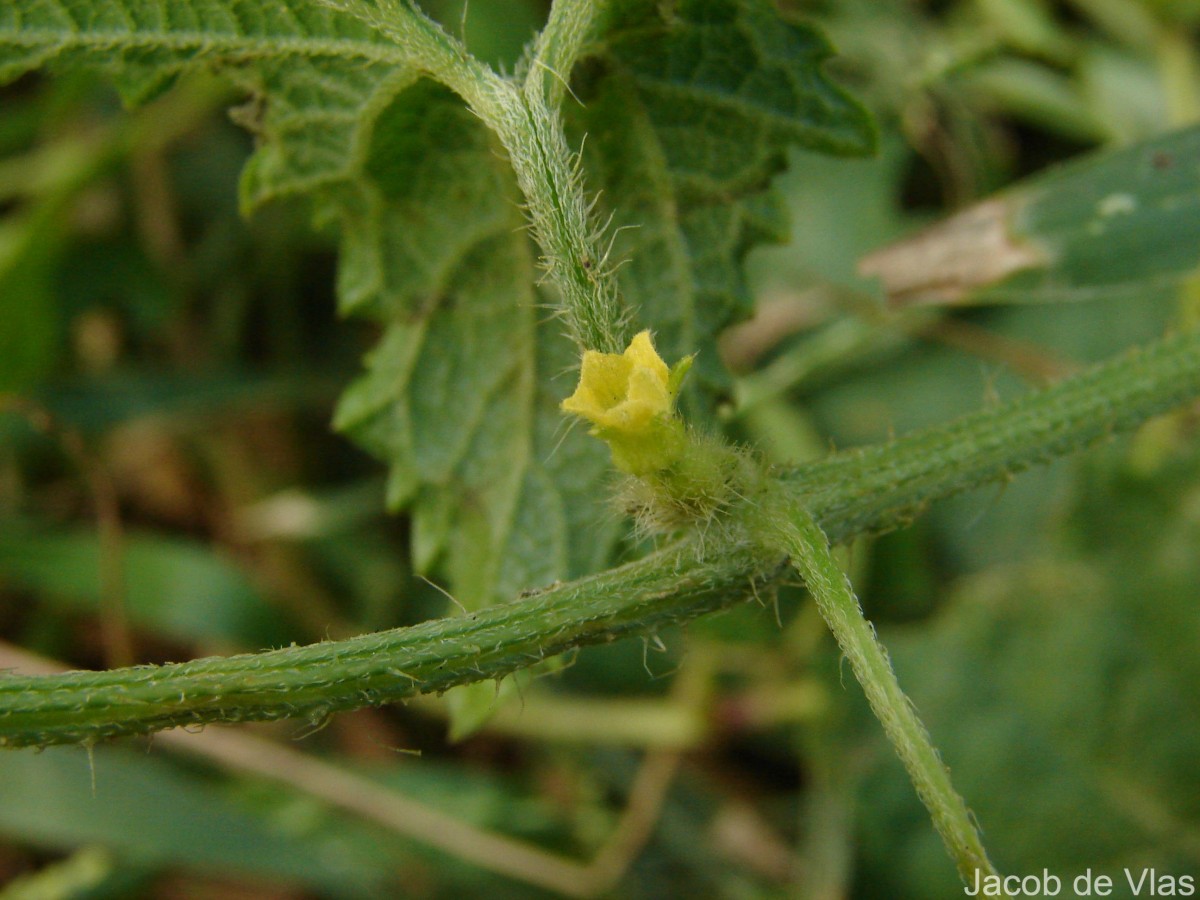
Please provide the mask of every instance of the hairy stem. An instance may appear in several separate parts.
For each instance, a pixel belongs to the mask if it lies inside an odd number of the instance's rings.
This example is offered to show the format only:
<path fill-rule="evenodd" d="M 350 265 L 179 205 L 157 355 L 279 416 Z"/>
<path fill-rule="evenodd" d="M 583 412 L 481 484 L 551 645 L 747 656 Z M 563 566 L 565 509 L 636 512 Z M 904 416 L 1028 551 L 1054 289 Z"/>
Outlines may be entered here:
<path fill-rule="evenodd" d="M 568 89 L 568 80 L 603 0 L 554 0 L 547 23 L 535 43 L 518 105 L 510 104 L 502 121 L 493 126 L 508 152 L 524 196 L 535 237 L 543 253 L 542 262 L 559 293 L 562 313 L 569 332 L 581 350 L 620 353 L 631 337 L 630 315 L 620 298 L 616 280 L 602 245 L 602 231 L 591 215 L 591 204 L 586 198 L 577 154 L 568 147 L 559 109 Z"/>
<path fill-rule="evenodd" d="M 524 87 L 526 93 L 542 93 L 549 108 L 557 108 L 567 92 L 570 73 L 600 9 L 604 4 L 603 0 L 556 0 L 552 5 L 547 23 L 539 34 L 533 49 Z"/>
<path fill-rule="evenodd" d="M 464 683 L 495 678 L 571 648 L 686 620 L 739 601 L 779 573 L 784 554 L 762 549 L 750 537 L 719 546 L 687 539 L 637 562 L 474 614 L 337 642 L 172 665 L 44 677 L 0 676 L 0 747 L 94 741 L 107 736 L 148 732 L 179 724 L 301 717 L 316 721 L 335 711 L 379 704 Z M 787 475 L 775 487 L 811 512 L 816 523 L 835 543 L 865 531 L 895 527 L 933 499 L 1008 477 L 1013 471 L 1060 456 L 1200 396 L 1200 331 L 1175 336 L 1125 355 L 1050 388 L 940 427 L 921 431 L 890 444 L 835 456 Z"/>
<path fill-rule="evenodd" d="M 333 711 L 391 702 L 418 693 L 442 691 L 455 685 L 498 677 L 571 648 L 695 616 L 736 602 L 775 571 L 778 560 L 764 560 L 743 548 L 722 553 L 711 560 L 696 560 L 694 547 L 684 544 L 624 567 L 549 590 L 524 601 L 490 607 L 473 615 L 450 618 L 352 639 L 225 658 L 212 658 L 181 664 L 44 677 L 0 677 L 0 747 L 89 741 L 105 736 L 153 731 L 179 724 L 300 717 L 318 723 Z"/>
<path fill-rule="evenodd" d="M 932 500 L 993 481 L 1002 481 L 1031 466 L 1046 463 L 1079 448 L 1135 427 L 1151 417 L 1200 396 L 1200 330 L 1191 330 L 1134 349 L 1043 390 L 1030 392 L 1002 405 L 966 415 L 941 426 L 920 430 L 898 441 L 830 455 L 826 459 L 783 474 L 782 481 L 799 494 L 835 544 L 864 531 L 887 530 L 907 523 Z M 874 497 L 888 506 L 871 503 L 869 513 L 852 499 L 859 494 Z"/>
<path fill-rule="evenodd" d="M 576 154 L 569 149 L 558 110 L 565 84 L 594 15 L 594 4 L 573 0 L 555 2 L 546 30 L 537 41 L 525 84 L 501 76 L 469 54 L 463 44 L 405 0 L 386 0 L 378 7 L 356 0 L 328 0 L 334 7 L 371 25 L 398 45 L 406 63 L 454 90 L 493 132 L 510 157 L 549 280 L 558 291 L 560 310 L 569 333 L 580 348 L 616 353 L 624 349 L 630 336 L 628 312 L 620 299 L 614 272 L 607 262 L 600 241 L 601 236 L 584 191 Z"/>
<path fill-rule="evenodd" d="M 494 93 L 506 89 L 507 83 L 486 64 L 471 55 L 461 41 L 446 33 L 442 27 L 423 13 L 409 0 L 381 0 L 378 4 L 355 0 L 323 0 L 328 6 L 362 21 L 390 39 L 400 51 L 397 61 L 416 70 L 445 85 L 462 97 L 475 112 L 486 120 L 495 106 Z"/>
<path fill-rule="evenodd" d="M 577 156 L 568 147 L 560 117 L 540 90 L 522 92 L 515 103 L 507 106 L 493 127 L 508 153 L 522 191 L 534 236 L 542 252 L 542 263 L 559 295 L 560 310 L 569 333 L 580 348 L 618 354 L 625 349 L 631 335 L 628 312 L 620 298 L 616 278 L 600 243 L 601 231 L 591 217 L 591 206 L 585 198 Z"/>
<path fill-rule="evenodd" d="M 870 705 L 906 769 L 937 830 L 942 837 L 964 881 L 973 883 L 977 873 L 995 874 L 964 803 L 951 784 L 949 770 L 942 761 L 916 711 L 900 687 L 885 650 L 864 615 L 849 582 L 833 558 L 827 538 L 809 512 L 800 504 L 773 504 L 760 511 L 756 528 L 765 543 L 789 555 L 864 691 Z"/>

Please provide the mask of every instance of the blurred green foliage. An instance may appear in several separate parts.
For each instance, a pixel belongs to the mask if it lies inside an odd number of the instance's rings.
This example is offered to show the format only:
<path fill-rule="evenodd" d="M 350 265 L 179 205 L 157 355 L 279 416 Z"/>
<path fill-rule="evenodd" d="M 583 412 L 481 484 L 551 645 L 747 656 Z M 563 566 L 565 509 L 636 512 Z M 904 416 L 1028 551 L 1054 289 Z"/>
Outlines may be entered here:
<path fill-rule="evenodd" d="M 236 185 L 253 143 L 224 113 L 229 89 L 195 78 L 132 114 L 91 77 L 32 75 L 0 92 L 0 634 L 6 642 L 86 668 L 114 660 L 106 635 L 127 631 L 139 662 L 159 662 L 376 630 L 447 613 L 447 599 L 421 578 L 447 537 L 449 510 L 434 497 L 413 517 L 387 517 L 381 468 L 329 428 L 334 405 L 378 337 L 371 325 L 336 318 L 334 236 L 311 229 L 306 206 L 282 201 L 240 218 Z M 1137 281 L 1090 303 L 943 309 L 913 318 L 880 314 L 876 286 L 854 274 L 862 255 L 911 229 L 1095 147 L 1129 145 L 1200 119 L 1200 11 L 1186 0 L 813 1 L 782 4 L 822 26 L 841 50 L 833 68 L 876 113 L 883 150 L 871 161 L 831 160 L 796 151 L 777 185 L 792 216 L 790 242 L 750 254 L 750 282 L 764 325 L 727 335 L 723 354 L 740 374 L 731 392 L 757 401 L 726 416 L 728 429 L 785 462 L 876 440 L 973 409 L 1196 317 L 1196 285 Z M 1200 876 L 1200 736 L 1196 725 L 1200 512 L 1194 415 L 1180 414 L 1083 456 L 937 506 L 905 531 L 854 544 L 846 559 L 865 603 L 1004 872 L 1143 869 Z M 778 596 L 649 640 L 583 650 L 560 672 L 524 684 L 515 723 L 503 716 L 462 744 L 445 739 L 447 707 L 436 700 L 343 717 L 294 746 L 458 817 L 584 859 L 613 835 L 636 832 L 620 811 L 645 801 L 648 839 L 618 887 L 620 896 L 949 898 L 962 895 L 925 814 L 801 591 L 783 587 Z M 150 756 L 119 746 L 95 750 L 93 790 L 83 750 L 0 756 L 0 881 L 41 878 L 51 896 L 156 897 L 252 889 L 268 896 L 528 896 L 535 890 L 333 808 L 303 789 L 172 756 L 153 746 Z M 539 2 L 429 3 L 484 59 L 511 64 L 546 12 Z M 619 526 L 600 496 L 579 494 L 570 505 L 581 512 L 573 534 L 572 571 L 600 563 Z M 605 730 L 653 698 L 673 728 Z M 642 760 L 677 751 L 684 755 L 656 801 Z M 590 709 L 592 724 L 557 725 L 554 700 Z M 115 497 L 121 527 L 113 545 L 103 536 L 106 491 Z M 120 577 L 106 601 L 102 559 L 119 547 Z M 108 855 L 76 868 L 73 882 L 62 866 L 99 845 Z M 311 728 L 269 728 L 284 741 Z"/>

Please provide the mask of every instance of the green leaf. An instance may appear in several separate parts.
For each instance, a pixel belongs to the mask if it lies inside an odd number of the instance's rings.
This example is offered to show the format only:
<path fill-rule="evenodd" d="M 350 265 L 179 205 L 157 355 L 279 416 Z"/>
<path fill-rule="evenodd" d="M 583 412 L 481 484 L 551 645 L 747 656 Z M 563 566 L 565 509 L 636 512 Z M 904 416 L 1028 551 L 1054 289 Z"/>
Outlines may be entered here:
<path fill-rule="evenodd" d="M 415 561 L 427 571 L 441 559 L 456 600 L 471 610 L 604 564 L 618 531 L 615 523 L 590 492 L 607 469 L 606 451 L 579 432 L 564 432 L 558 401 L 566 392 L 573 351 L 537 306 L 533 250 L 525 234 L 511 173 L 484 127 L 446 90 L 421 81 L 382 113 L 356 194 L 326 194 L 327 212 L 342 223 L 341 303 L 346 312 L 368 314 L 387 323 L 383 338 L 368 360 L 368 373 L 344 395 L 334 423 L 393 466 L 388 501 L 413 512 Z"/>
<path fill-rule="evenodd" d="M 1028 297 L 1045 301 L 1086 299 L 1132 288 L 1173 282 L 1195 271 L 1200 262 L 1200 171 L 1193 162 L 1200 151 L 1200 127 L 1193 127 L 1113 152 L 1100 154 L 1050 173 L 1017 191 L 1013 230 L 1018 239 L 1032 243 L 1052 262 L 1041 271 L 1022 272 L 983 295 L 982 300 Z"/>
<path fill-rule="evenodd" d="M 111 78 L 129 103 L 143 101 L 161 90 L 180 72 L 203 65 L 223 72 L 252 93 L 254 99 L 239 118 L 261 135 L 261 146 L 244 173 L 241 197 L 249 209 L 276 194 L 301 192 L 346 176 L 356 159 L 374 111 L 413 79 L 401 52 L 357 20 L 335 12 L 316 0 L 294 0 L 250 5 L 230 0 L 175 0 L 168 4 L 126 0 L 90 0 L 82 5 L 41 0 L 9 0 L 0 6 L 0 83 L 44 65 L 97 67 Z"/>
<path fill-rule="evenodd" d="M 655 328 L 657 345 L 668 362 L 699 350 L 696 369 L 710 388 L 728 383 L 714 345 L 720 330 L 752 310 L 741 262 L 756 243 L 785 241 L 788 231 L 786 212 L 770 180 L 787 166 L 787 148 L 798 146 L 841 155 L 867 153 L 874 147 L 874 134 L 867 113 L 823 75 L 820 67 L 832 50 L 813 29 L 785 21 L 767 0 L 693 0 L 671 5 L 627 0 L 610 6 L 602 34 L 571 80 L 581 105 L 567 104 L 568 124 L 584 144 L 588 183 L 618 230 L 612 256 L 628 263 L 621 271 L 623 289 L 642 322 Z"/>
<path fill-rule="evenodd" d="M 517 678 L 513 677 L 497 683 L 481 682 L 460 686 L 448 692 L 447 697 L 451 725 L 448 737 L 451 742 L 460 741 L 472 735 L 486 724 L 498 708 L 518 697 Z"/>
<path fill-rule="evenodd" d="M 356 192 L 329 196 L 329 216 L 340 221 L 344 237 L 340 289 L 343 310 L 379 317 L 389 324 L 368 365 L 370 373 L 345 395 L 336 424 L 393 464 L 391 502 L 413 509 L 418 563 L 428 565 L 445 549 L 456 599 L 470 609 L 555 578 L 575 575 L 605 561 L 617 530 L 596 497 L 606 470 L 605 453 L 575 431 L 565 434 L 556 402 L 569 391 L 572 354 L 550 325 L 538 323 L 532 251 L 525 237 L 510 174 L 484 130 L 448 92 L 420 83 L 381 114 Z M 638 301 L 641 323 L 656 329 L 671 361 L 699 347 L 706 365 L 720 373 L 713 340 L 738 305 L 748 308 L 740 261 L 755 239 L 782 236 L 786 225 L 767 187 L 792 142 L 840 152 L 862 152 L 872 141 L 863 112 L 818 72 L 829 47 L 811 31 L 783 22 L 766 3 L 690 3 L 668 22 L 655 4 L 640 2 L 615 7 L 575 86 L 586 94 L 576 125 L 587 133 L 588 184 L 619 210 L 617 222 L 634 222 L 624 288 Z M 674 63 L 656 70 L 664 40 Z"/>
<path fill-rule="evenodd" d="M 315 0 L 295 0 L 249 9 L 231 0 L 193 0 L 164 7 L 125 0 L 99 0 L 86 10 L 28 0 L 0 12 L 0 73 L 9 76 L 45 63 L 96 65 L 109 72 L 130 101 L 150 96 L 178 72 L 200 62 L 224 72 L 253 95 L 238 117 L 260 135 L 259 147 L 243 175 L 242 200 L 247 209 L 281 194 L 304 192 L 315 197 L 320 218 L 339 226 L 343 244 L 338 287 L 342 311 L 379 320 L 384 331 L 363 378 L 344 395 L 334 424 L 391 464 L 390 504 L 413 514 L 415 560 L 426 570 L 440 564 L 458 603 L 475 610 L 528 588 L 600 568 L 609 560 L 622 528 L 600 499 L 609 467 L 603 446 L 566 427 L 557 405 L 569 391 L 575 353 L 540 309 L 535 260 L 510 170 L 495 141 L 452 93 L 416 79 L 406 57 L 404 28 L 386 30 L 398 43 L 380 37 L 372 10 L 351 3 L 343 14 Z M 721 327 L 749 307 L 740 260 L 755 242 L 785 234 L 782 210 L 767 189 L 792 143 L 838 153 L 869 150 L 873 137 L 864 112 L 819 73 L 829 48 L 813 31 L 783 22 L 767 0 L 687 2 L 666 18 L 659 4 L 638 0 L 611 7 L 578 84 L 588 103 L 575 124 L 599 139 L 589 142 L 589 188 L 602 190 L 620 225 L 637 224 L 617 249 L 635 258 L 623 281 L 645 324 L 659 332 L 670 362 L 699 349 L 711 383 L 723 378 L 713 342 Z"/>
<path fill-rule="evenodd" d="M 223 71 L 254 94 L 240 118 L 260 133 L 260 146 L 243 176 L 242 197 L 247 208 L 279 194 L 308 191 L 342 227 L 341 304 L 346 313 L 367 313 L 387 324 L 367 377 L 346 394 L 337 423 L 393 464 L 392 505 L 412 504 L 422 562 L 432 562 L 444 547 L 458 600 L 473 608 L 518 589 L 595 567 L 606 561 L 618 529 L 594 498 L 606 466 L 603 451 L 563 428 L 556 403 L 570 385 L 551 381 L 574 364 L 550 325 L 538 323 L 533 261 L 507 168 L 490 139 L 456 99 L 414 79 L 401 47 L 380 37 L 371 25 L 312 0 L 294 0 L 249 10 L 231 0 L 192 0 L 163 7 L 126 0 L 99 0 L 86 8 L 20 0 L 0 13 L 0 74 L 7 78 L 45 63 L 94 65 L 108 71 L 131 101 L 149 96 L 178 72 L 198 63 Z M 640 0 L 610 9 L 592 58 L 606 72 L 585 74 L 580 85 L 598 93 L 581 124 L 616 141 L 602 153 L 606 164 L 640 175 L 629 156 L 637 155 L 652 176 L 640 186 L 596 179 L 626 221 L 644 226 L 625 285 L 668 347 L 711 350 L 714 334 L 747 302 L 739 261 L 754 240 L 783 235 L 782 216 L 765 189 L 791 142 L 838 152 L 862 151 L 872 142 L 863 112 L 819 73 L 829 47 L 812 31 L 783 22 L 765 0 L 690 2 L 665 19 L 658 5 Z M 716 354 L 707 351 L 699 363 L 719 375 Z M 634 118 L 613 109 L 629 100 Z"/>
<path fill-rule="evenodd" d="M 207 548 L 193 542 L 148 534 L 126 534 L 120 546 L 124 605 L 131 622 L 140 628 L 185 642 L 211 641 L 256 648 L 284 642 L 293 636 L 278 626 L 278 613 L 265 603 L 241 572 Z M 101 604 L 101 546 L 95 533 L 78 531 L 44 531 L 21 527 L 9 520 L 0 532 L 0 571 L 5 579 L 34 590 L 59 607 L 95 612 Z"/>
<path fill-rule="evenodd" d="M 383 338 L 368 360 L 368 373 L 343 396 L 334 423 L 391 465 L 389 504 L 412 514 L 414 562 L 428 573 L 440 562 L 456 602 L 471 611 L 515 596 L 522 590 L 603 567 L 619 534 L 617 521 L 597 499 L 595 488 L 608 470 L 607 451 L 581 431 L 565 432 L 557 401 L 570 390 L 559 375 L 570 370 L 575 352 L 538 308 L 533 249 L 526 236 L 510 169 L 483 126 L 446 90 L 421 81 L 382 113 L 357 191 L 326 194 L 326 213 L 341 220 L 343 238 L 340 296 L 345 312 L 370 314 L 386 323 Z M 467 737 L 514 694 L 486 685 L 453 692 L 452 734 Z"/>
<path fill-rule="evenodd" d="M 574 352 L 538 310 L 533 251 L 526 237 L 510 172 L 492 139 L 447 91 L 421 83 L 406 92 L 380 116 L 356 191 L 328 195 L 327 215 L 340 222 L 344 237 L 339 287 L 343 311 L 380 318 L 387 327 L 362 379 L 343 398 L 335 424 L 392 464 L 390 502 L 413 513 L 415 561 L 427 570 L 441 555 L 456 601 L 473 610 L 529 588 L 605 565 L 621 530 L 600 499 L 608 473 L 607 451 L 577 430 L 565 432 L 558 401 L 570 391 Z M 658 19 L 657 6 L 645 2 L 620 6 L 577 84 L 587 97 L 575 125 L 588 133 L 587 183 L 613 205 L 618 224 L 638 224 L 618 250 L 634 255 L 622 286 L 639 306 L 640 322 L 656 330 L 671 362 L 700 347 L 712 382 L 722 377 L 713 340 L 738 308 L 749 310 L 740 259 L 755 241 L 784 235 L 782 215 L 767 187 L 792 142 L 846 153 L 869 148 L 872 133 L 862 111 L 818 74 L 828 48 L 814 33 L 782 22 L 764 3 L 689 5 L 670 23 Z M 497 699 L 482 689 L 472 702 L 460 696 L 456 732 L 467 732 Z M 657 42 L 674 40 L 689 71 L 654 72 Z M 700 74 L 735 44 L 724 79 L 688 85 L 674 83 Z M 677 93 L 688 101 L 689 132 L 667 118 L 677 106 Z"/>
<path fill-rule="evenodd" d="M 898 305 L 960 303 L 1042 303 L 1093 300 L 1175 283 L 1195 272 L 1200 264 L 1200 171 L 1193 163 L 1200 150 L 1200 127 L 1193 127 L 1064 165 L 956 215 L 916 235 L 879 250 L 863 261 L 862 273 L 879 276 L 892 302 Z"/>
<path fill-rule="evenodd" d="M 39 754 L 9 753 L 0 767 L 0 832 L 20 843 L 54 851 L 88 844 L 107 848 L 132 864 L 150 867 L 178 866 L 196 872 L 234 874 L 310 887 L 330 896 L 372 897 L 387 889 L 394 868 L 385 860 L 372 858 L 331 832 L 311 834 L 305 821 L 276 816 L 275 821 L 253 813 L 222 797 L 208 781 L 185 773 L 158 757 L 134 750 L 98 746 L 93 759 L 77 748 L 53 748 Z"/>

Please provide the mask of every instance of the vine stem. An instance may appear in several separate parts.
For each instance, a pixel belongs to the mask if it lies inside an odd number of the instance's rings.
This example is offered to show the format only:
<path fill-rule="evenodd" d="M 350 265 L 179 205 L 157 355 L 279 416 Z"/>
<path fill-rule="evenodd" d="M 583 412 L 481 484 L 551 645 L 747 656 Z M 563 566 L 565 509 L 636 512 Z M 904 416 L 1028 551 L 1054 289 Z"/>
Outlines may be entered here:
<path fill-rule="evenodd" d="M 606 5 L 606 0 L 553 0 L 546 25 L 539 34 L 534 45 L 524 86 L 525 93 L 543 93 L 549 108 L 558 108 L 568 90 L 568 78 L 601 8 Z"/>
<path fill-rule="evenodd" d="M 358 0 L 325 0 L 329 5 L 370 25 L 398 45 L 404 64 L 441 82 L 465 100 L 472 111 L 489 127 L 509 156 L 548 279 L 558 291 L 558 306 L 567 330 L 579 348 L 619 354 L 631 337 L 629 312 L 620 298 L 615 272 L 601 246 L 602 229 L 598 227 L 584 190 L 578 156 L 568 145 L 558 110 L 570 72 L 581 51 L 600 4 L 586 0 L 555 0 L 546 27 L 535 42 L 524 82 L 503 76 L 470 54 L 464 44 L 405 0 L 387 0 L 379 6 Z"/>
<path fill-rule="evenodd" d="M 773 503 L 755 512 L 753 529 L 768 546 L 788 554 L 792 565 L 799 573 L 865 693 L 873 713 L 878 718 L 965 882 L 973 883 L 977 874 L 996 875 L 964 802 L 952 786 L 949 770 L 941 759 L 915 709 L 899 685 L 889 659 L 870 622 L 866 618 L 847 578 L 834 559 L 827 536 L 804 505 Z"/>
<path fill-rule="evenodd" d="M 345 640 L 182 664 L 47 676 L 0 675 L 0 748 L 93 742 L 105 737 L 150 732 L 181 724 L 299 717 L 319 721 L 332 712 L 382 704 L 460 684 L 499 677 L 571 648 L 684 621 L 741 601 L 777 576 L 784 556 L 747 537 L 724 544 L 688 539 L 633 563 L 472 614 Z M 1200 396 L 1200 332 L 1192 330 L 1132 351 L 1050 388 L 885 445 L 840 454 L 769 483 L 782 502 L 802 505 L 825 533 L 838 543 L 864 532 L 898 527 L 932 500 L 1010 477 L 1012 472 L 1074 451 Z"/>

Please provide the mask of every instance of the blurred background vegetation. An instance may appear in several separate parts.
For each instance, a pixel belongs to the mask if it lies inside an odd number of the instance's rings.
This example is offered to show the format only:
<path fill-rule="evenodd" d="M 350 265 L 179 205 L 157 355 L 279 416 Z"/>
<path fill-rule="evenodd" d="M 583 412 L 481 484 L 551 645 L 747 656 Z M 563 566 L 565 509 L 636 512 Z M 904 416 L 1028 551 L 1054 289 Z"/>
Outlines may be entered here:
<path fill-rule="evenodd" d="M 446 597 L 411 571 L 409 522 L 383 514 L 383 467 L 328 428 L 332 408 L 376 336 L 368 324 L 336 319 L 334 237 L 313 229 L 305 205 L 276 204 L 246 221 L 237 214 L 236 180 L 253 142 L 225 110 L 238 99 L 216 84 L 194 79 L 131 114 L 94 77 L 26 77 L 0 94 L 0 666 L 19 665 L 18 648 L 79 668 L 177 660 L 358 634 L 445 614 Z M 465 742 L 448 741 L 445 709 L 436 699 L 335 717 L 319 730 L 292 722 L 254 728 L 270 778 L 225 759 L 179 755 L 164 740 L 0 755 L 0 897 L 217 897 L 530 896 L 552 857 L 532 855 L 524 881 L 479 866 L 480 828 L 596 864 L 577 873 L 581 886 L 618 882 L 619 896 L 961 897 L 952 866 L 804 592 L 785 586 L 777 596 L 666 634 L 581 651 Z M 876 159 L 846 162 L 797 153 L 782 182 L 793 216 L 792 242 L 750 256 L 760 316 L 726 336 L 726 361 L 739 376 L 726 417 L 729 431 L 782 463 L 878 440 L 994 402 L 1196 318 L 1198 283 L 1133 283 L 1076 302 L 923 310 L 918 316 L 883 314 L 876 285 L 855 275 L 863 254 L 1029 175 L 1098 147 L 1128 145 L 1200 119 L 1200 6 L 1190 0 L 834 0 L 783 4 L 824 27 L 841 51 L 831 68 L 873 108 L 883 137 Z M 866 607 L 983 829 L 992 857 L 1006 873 L 1142 870 L 1200 876 L 1200 553 L 1200 463 L 1193 410 L 987 491 L 940 503 L 902 532 L 858 542 L 844 556 Z M 510 65 L 547 12 L 543 2 L 426 3 L 483 58 Z M 337 795 L 334 772 L 416 804 L 406 827 Z M 298 753 L 327 768 L 284 770 Z"/>

